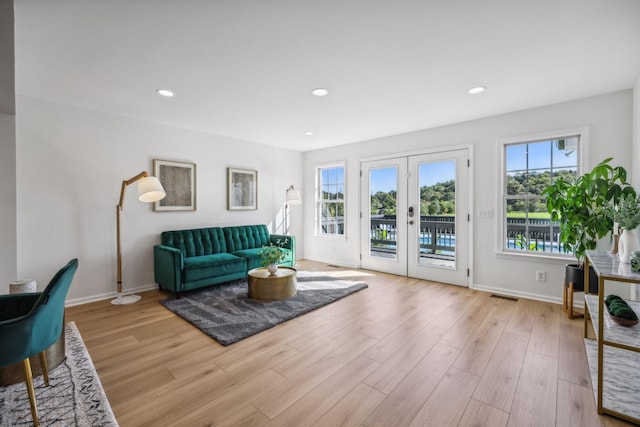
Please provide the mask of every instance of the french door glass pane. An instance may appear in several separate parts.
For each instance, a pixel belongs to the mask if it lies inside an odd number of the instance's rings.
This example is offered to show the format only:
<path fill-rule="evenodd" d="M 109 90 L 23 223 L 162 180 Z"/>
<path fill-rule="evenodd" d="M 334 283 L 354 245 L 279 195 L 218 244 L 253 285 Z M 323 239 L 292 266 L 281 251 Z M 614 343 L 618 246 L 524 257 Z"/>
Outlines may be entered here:
<path fill-rule="evenodd" d="M 396 259 L 397 255 L 396 238 L 397 225 L 396 216 L 398 189 L 398 170 L 397 166 L 386 167 L 369 169 L 369 183 L 370 195 L 369 199 L 370 237 L 370 256 Z"/>
<path fill-rule="evenodd" d="M 455 237 L 456 193 L 456 160 L 445 160 L 440 162 L 421 163 L 419 169 L 419 196 L 420 204 L 418 217 L 412 217 L 408 220 L 419 221 L 418 246 L 419 244 L 419 264 L 431 263 L 435 259 L 455 263 L 455 249 L 456 241 Z"/>

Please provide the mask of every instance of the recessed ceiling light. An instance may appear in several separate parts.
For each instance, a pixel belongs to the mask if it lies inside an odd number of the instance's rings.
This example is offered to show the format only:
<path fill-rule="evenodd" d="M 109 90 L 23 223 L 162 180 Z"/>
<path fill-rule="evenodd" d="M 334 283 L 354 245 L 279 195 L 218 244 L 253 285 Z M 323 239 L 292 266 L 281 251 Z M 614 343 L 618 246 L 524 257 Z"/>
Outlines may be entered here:
<path fill-rule="evenodd" d="M 165 89 L 157 89 L 156 92 L 160 95 L 166 97 L 173 97 L 174 95 L 174 94 L 171 90 Z"/>
<path fill-rule="evenodd" d="M 315 88 L 317 89 L 313 89 L 311 93 L 316 96 L 318 96 L 320 97 L 328 95 L 329 91 L 327 89 L 323 88 Z"/>
<path fill-rule="evenodd" d="M 306 131 L 303 133 L 307 136 L 312 136 L 314 135 L 313 131 Z"/>
<path fill-rule="evenodd" d="M 468 91 L 469 94 L 478 94 L 483 92 L 484 90 L 485 92 L 486 87 L 482 86 L 478 86 L 470 89 Z"/>

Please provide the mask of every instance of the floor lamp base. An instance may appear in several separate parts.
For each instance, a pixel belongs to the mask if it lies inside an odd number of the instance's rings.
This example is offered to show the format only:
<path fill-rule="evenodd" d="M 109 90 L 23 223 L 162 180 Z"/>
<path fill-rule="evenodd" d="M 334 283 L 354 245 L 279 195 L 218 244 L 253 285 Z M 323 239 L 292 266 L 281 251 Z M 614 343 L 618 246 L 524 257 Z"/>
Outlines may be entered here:
<path fill-rule="evenodd" d="M 125 295 L 119 294 L 116 298 L 111 301 L 111 304 L 116 305 L 128 305 L 133 304 L 139 301 L 142 298 L 138 295 L 132 294 Z"/>

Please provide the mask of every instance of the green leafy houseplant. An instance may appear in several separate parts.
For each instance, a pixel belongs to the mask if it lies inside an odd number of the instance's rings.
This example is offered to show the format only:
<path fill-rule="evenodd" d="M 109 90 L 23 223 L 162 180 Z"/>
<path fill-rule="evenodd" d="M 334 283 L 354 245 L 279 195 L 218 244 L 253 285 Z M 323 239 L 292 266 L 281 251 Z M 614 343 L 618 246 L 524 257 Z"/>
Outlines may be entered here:
<path fill-rule="evenodd" d="M 640 225 L 640 197 L 635 198 L 633 194 L 628 194 L 620 200 L 617 209 L 614 214 L 614 221 L 623 229 L 628 230 L 632 230 L 636 228 Z"/>
<path fill-rule="evenodd" d="M 567 294 L 567 288 L 577 291 L 585 291 L 584 276 L 584 261 L 587 250 L 595 249 L 599 239 L 607 235 L 613 228 L 615 208 L 624 196 L 630 194 L 636 196 L 635 190 L 626 182 L 627 172 L 623 167 L 613 167 L 609 163 L 613 158 L 607 158 L 598 164 L 589 172 L 579 177 L 573 183 L 560 177 L 543 191 L 546 196 L 546 205 L 552 221 L 558 221 L 560 228 L 559 240 L 566 252 L 572 251 L 579 264 L 566 264 L 565 269 L 565 299 Z M 589 271 L 589 293 L 598 293 L 598 282 L 594 272 Z M 573 317 L 573 309 L 570 297 L 569 304 L 565 308 L 569 313 L 569 317 Z"/>
<path fill-rule="evenodd" d="M 623 167 L 614 167 L 609 164 L 612 158 L 607 158 L 595 166 L 593 170 L 577 178 L 574 183 L 559 178 L 546 188 L 543 193 L 546 197 L 546 205 L 552 221 L 558 221 L 560 226 L 560 241 L 566 251 L 571 251 L 582 266 L 587 250 L 595 249 L 598 240 L 606 236 L 613 228 L 615 208 L 625 196 L 631 195 L 635 199 L 636 191 L 626 182 L 627 172 Z"/>
<path fill-rule="evenodd" d="M 272 242 L 268 245 L 264 245 L 259 252 L 262 262 L 261 262 L 263 266 L 275 265 L 284 260 L 286 254 L 282 247 L 288 243 L 288 239 L 287 238 L 283 239 L 277 239 L 275 243 Z"/>

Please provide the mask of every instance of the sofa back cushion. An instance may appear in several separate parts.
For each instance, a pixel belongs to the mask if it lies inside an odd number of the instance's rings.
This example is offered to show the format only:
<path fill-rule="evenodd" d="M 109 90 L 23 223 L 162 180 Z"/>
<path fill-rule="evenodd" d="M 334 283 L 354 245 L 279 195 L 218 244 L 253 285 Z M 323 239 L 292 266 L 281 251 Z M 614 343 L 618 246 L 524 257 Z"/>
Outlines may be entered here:
<path fill-rule="evenodd" d="M 270 241 L 270 234 L 266 225 L 260 225 L 236 226 L 226 227 L 223 229 L 227 247 L 227 251 L 230 253 L 241 250 L 248 249 L 260 248 L 264 245 L 268 245 Z"/>
<path fill-rule="evenodd" d="M 183 253 L 184 257 L 190 257 L 223 253 L 227 252 L 227 248 L 226 243 L 222 229 L 218 227 L 208 228 L 170 231 L 161 232 L 161 241 L 163 245 L 169 246 L 178 249 Z"/>

